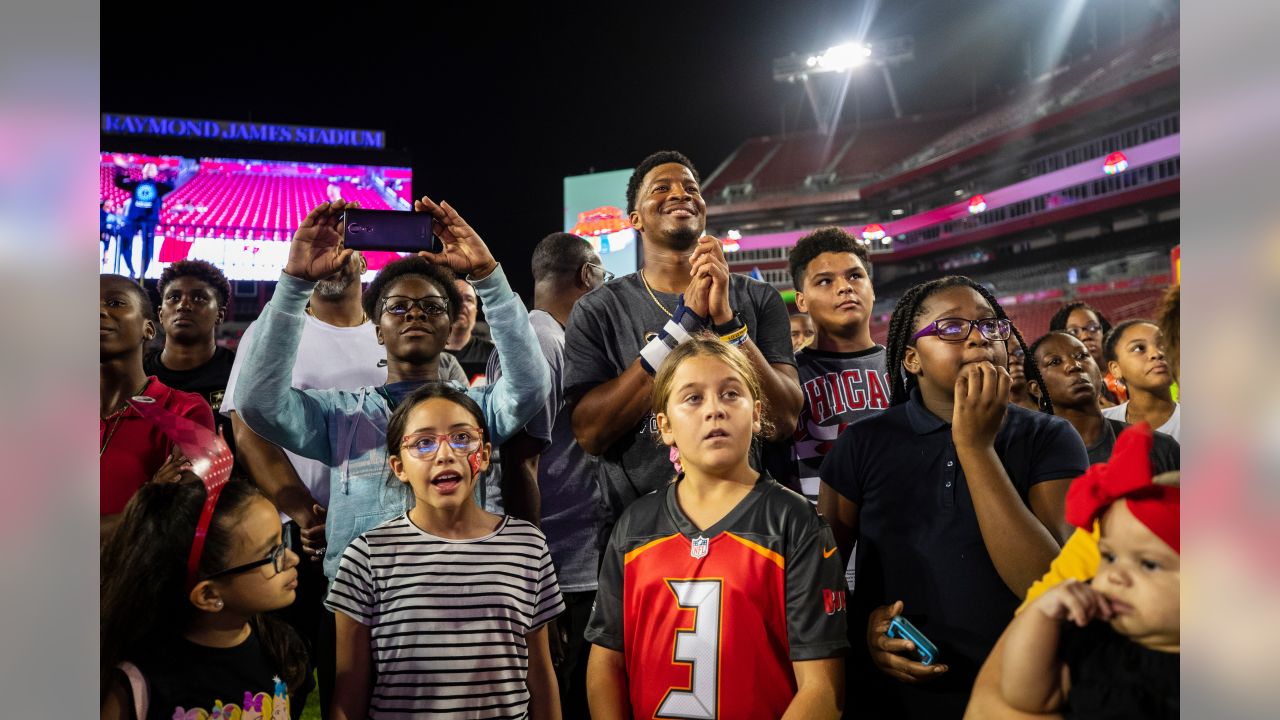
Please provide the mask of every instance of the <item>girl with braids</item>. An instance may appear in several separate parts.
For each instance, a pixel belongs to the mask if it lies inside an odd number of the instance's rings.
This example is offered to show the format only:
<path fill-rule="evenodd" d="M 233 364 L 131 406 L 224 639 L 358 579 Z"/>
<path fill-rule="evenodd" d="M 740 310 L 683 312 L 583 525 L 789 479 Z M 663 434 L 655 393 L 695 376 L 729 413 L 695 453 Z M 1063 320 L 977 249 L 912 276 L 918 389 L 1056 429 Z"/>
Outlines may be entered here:
<path fill-rule="evenodd" d="M 1150 320 L 1136 319 L 1120 323 L 1108 333 L 1104 342 L 1104 355 L 1111 374 L 1126 387 L 1129 397 L 1124 403 L 1103 410 L 1104 417 L 1132 424 L 1146 422 L 1158 431 L 1180 440 L 1180 405 L 1173 400 L 1172 391 L 1174 376 L 1165 355 L 1164 340 L 1159 327 Z"/>
<path fill-rule="evenodd" d="M 1084 301 L 1075 301 L 1065 305 L 1056 312 L 1050 320 L 1049 327 L 1050 332 L 1059 331 L 1066 332 L 1082 342 L 1087 348 L 1095 363 L 1101 368 L 1104 375 L 1101 395 L 1099 400 L 1102 407 L 1111 407 L 1127 399 L 1124 388 L 1109 374 L 1103 355 L 1103 340 L 1113 327 L 1102 313 Z"/>
<path fill-rule="evenodd" d="M 1069 423 L 1052 415 L 1052 404 L 1045 396 L 1040 413 L 1011 404 L 1007 344 L 1011 338 L 1026 346 L 991 293 L 967 277 L 951 276 L 913 287 L 897 302 L 890 324 L 886 362 L 891 384 L 891 408 L 848 427 L 822 464 L 819 509 L 832 526 L 840 550 L 847 554 L 857 541 L 850 621 L 866 626 L 866 650 L 850 690 L 859 706 L 872 705 L 871 717 L 961 717 L 976 672 L 1028 588 L 1046 570 L 1069 532 L 1062 509 L 1068 484 L 1088 468 L 1084 445 Z M 917 660 L 912 642 L 887 636 L 891 619 L 903 614 L 939 648 L 938 660 L 926 665 Z M 1033 362 L 1024 367 L 1029 382 L 1044 384 Z"/>
<path fill-rule="evenodd" d="M 276 508 L 247 481 L 234 478 L 221 487 L 213 507 L 202 549 L 192 552 L 198 524 L 206 505 L 207 491 L 202 481 L 145 484 L 127 504 L 120 524 L 103 551 L 101 565 L 101 656 L 102 718 L 148 720 L 195 717 L 290 718 L 290 696 L 306 681 L 306 655 L 300 639 L 289 627 L 263 613 L 290 605 L 295 597 L 298 557 L 290 550 Z"/>

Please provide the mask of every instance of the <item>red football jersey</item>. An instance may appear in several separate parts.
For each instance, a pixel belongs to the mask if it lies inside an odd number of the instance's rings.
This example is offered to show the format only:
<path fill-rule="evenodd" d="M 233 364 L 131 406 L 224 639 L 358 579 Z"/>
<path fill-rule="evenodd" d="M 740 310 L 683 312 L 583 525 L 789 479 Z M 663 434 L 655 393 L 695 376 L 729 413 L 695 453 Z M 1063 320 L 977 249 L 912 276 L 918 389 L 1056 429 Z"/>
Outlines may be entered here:
<path fill-rule="evenodd" d="M 842 656 L 846 649 L 843 570 L 829 529 L 804 499 L 765 476 L 739 505 L 713 527 L 699 532 L 678 508 L 675 485 L 636 501 L 625 513 L 615 528 L 603 566 L 595 608 L 586 636 L 589 641 L 624 653 L 633 713 L 638 718 L 777 718 L 783 714 L 797 691 L 791 661 Z"/>

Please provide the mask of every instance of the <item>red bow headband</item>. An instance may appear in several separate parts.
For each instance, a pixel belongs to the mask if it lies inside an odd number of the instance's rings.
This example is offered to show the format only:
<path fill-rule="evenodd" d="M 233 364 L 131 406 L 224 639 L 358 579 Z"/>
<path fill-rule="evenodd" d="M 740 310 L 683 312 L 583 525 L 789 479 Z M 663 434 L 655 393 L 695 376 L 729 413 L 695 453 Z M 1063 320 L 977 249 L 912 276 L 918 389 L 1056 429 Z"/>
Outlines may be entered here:
<path fill-rule="evenodd" d="M 229 478 L 233 463 L 233 457 L 224 439 L 209 429 L 187 418 L 168 411 L 155 405 L 152 397 L 138 396 L 130 399 L 131 405 L 160 429 L 177 445 L 191 462 L 193 473 L 202 479 L 207 495 L 195 532 L 188 560 L 187 587 L 188 591 L 195 586 L 206 537 L 219 496 Z"/>
<path fill-rule="evenodd" d="M 1094 464 L 1086 473 L 1071 484 L 1066 497 L 1066 518 L 1071 524 L 1092 531 L 1094 521 L 1116 500 L 1125 499 L 1129 510 L 1136 518 L 1176 552 L 1180 552 L 1180 488 L 1153 485 L 1150 454 L 1153 443 L 1152 429 L 1148 424 L 1142 423 L 1128 428 L 1119 435 L 1108 463 Z"/>

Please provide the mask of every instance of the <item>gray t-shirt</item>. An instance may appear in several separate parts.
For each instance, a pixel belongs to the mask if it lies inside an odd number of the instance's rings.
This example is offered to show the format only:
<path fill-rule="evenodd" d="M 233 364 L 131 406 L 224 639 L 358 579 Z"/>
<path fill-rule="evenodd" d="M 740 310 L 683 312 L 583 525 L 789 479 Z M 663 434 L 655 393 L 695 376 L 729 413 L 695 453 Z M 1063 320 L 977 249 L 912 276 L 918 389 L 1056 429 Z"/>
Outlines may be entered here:
<path fill-rule="evenodd" d="M 635 360 L 641 350 L 671 318 L 650 296 L 637 272 L 614 280 L 582 297 L 575 306 L 566 329 L 564 393 L 573 402 L 596 386 L 620 376 Z M 660 443 L 653 414 L 647 412 L 644 418 L 601 454 L 598 475 L 611 526 L 632 501 L 668 483 L 674 476 L 668 448 Z M 771 285 L 739 274 L 730 274 L 730 304 L 748 326 L 748 334 L 768 363 L 795 365 L 788 315 L 780 295 Z M 653 291 L 657 299 L 668 312 L 676 309 L 679 295 Z"/>
<path fill-rule="evenodd" d="M 561 588 L 565 592 L 595 591 L 597 585 L 599 554 L 597 540 L 602 528 L 604 510 L 596 477 L 597 458 L 587 454 L 576 442 L 563 388 L 565 349 L 565 330 L 553 316 L 543 310 L 534 310 L 529 313 L 530 322 L 549 365 L 551 376 L 551 391 L 544 409 L 524 427 L 526 433 L 547 443 L 539 458 L 538 479 L 541 503 L 541 528 L 546 536 Z M 488 362 L 486 376 L 494 383 L 501 375 L 501 367 L 495 352 Z M 490 492 L 500 497 L 501 467 L 495 463 L 490 472 L 495 486 Z"/>

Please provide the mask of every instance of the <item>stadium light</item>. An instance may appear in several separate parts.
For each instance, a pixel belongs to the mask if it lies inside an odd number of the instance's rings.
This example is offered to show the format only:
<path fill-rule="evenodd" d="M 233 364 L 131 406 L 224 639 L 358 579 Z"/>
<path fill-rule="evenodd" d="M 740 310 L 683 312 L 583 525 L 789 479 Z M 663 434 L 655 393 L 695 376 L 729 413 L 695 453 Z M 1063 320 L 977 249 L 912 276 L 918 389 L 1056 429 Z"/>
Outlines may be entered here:
<path fill-rule="evenodd" d="M 871 56 L 872 51 L 870 46 L 857 43 L 844 43 L 827 49 L 826 51 L 819 55 L 810 57 L 805 61 L 808 67 L 815 68 L 815 72 L 839 72 L 858 67 L 866 63 Z"/>
<path fill-rule="evenodd" d="M 1128 164 L 1127 157 L 1121 152 L 1117 151 L 1105 156 L 1103 169 L 1105 174 L 1112 175 L 1123 172 L 1128 169 Z"/>

